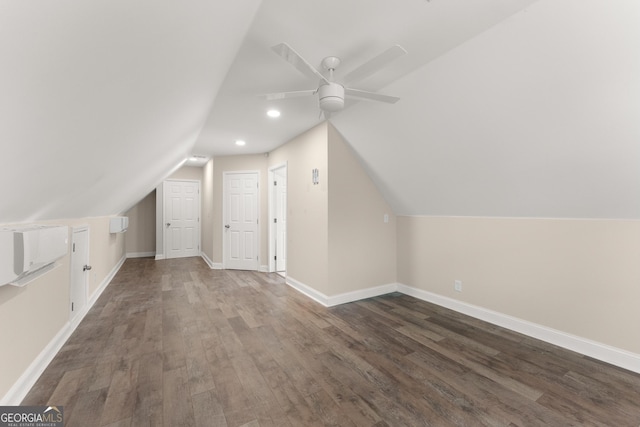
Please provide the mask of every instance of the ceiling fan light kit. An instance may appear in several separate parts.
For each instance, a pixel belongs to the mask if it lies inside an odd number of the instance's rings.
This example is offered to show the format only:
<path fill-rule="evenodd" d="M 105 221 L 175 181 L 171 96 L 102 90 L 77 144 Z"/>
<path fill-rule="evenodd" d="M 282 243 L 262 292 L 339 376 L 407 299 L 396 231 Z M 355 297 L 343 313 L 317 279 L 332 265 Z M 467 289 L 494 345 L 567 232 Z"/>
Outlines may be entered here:
<path fill-rule="evenodd" d="M 265 95 L 268 100 L 275 100 L 287 98 L 314 95 L 318 95 L 318 104 L 321 111 L 325 113 L 325 118 L 328 118 L 330 114 L 342 110 L 345 104 L 345 96 L 360 99 L 390 103 L 398 102 L 399 98 L 367 91 L 355 89 L 334 81 L 334 71 L 340 65 L 341 61 L 338 57 L 332 56 L 327 57 L 322 60 L 322 67 L 328 71 L 328 76 L 325 76 L 312 66 L 285 42 L 272 47 L 273 51 L 307 77 L 319 80 L 319 86 L 314 90 L 274 93 Z M 395 45 L 360 66 L 345 76 L 345 82 L 351 83 L 359 81 L 379 71 L 392 61 L 407 53 L 401 46 Z"/>
<path fill-rule="evenodd" d="M 327 85 L 322 85 L 318 88 L 319 104 L 320 109 L 327 112 L 336 112 L 342 110 L 344 107 L 344 88 L 342 85 L 335 83 L 331 83 Z"/>

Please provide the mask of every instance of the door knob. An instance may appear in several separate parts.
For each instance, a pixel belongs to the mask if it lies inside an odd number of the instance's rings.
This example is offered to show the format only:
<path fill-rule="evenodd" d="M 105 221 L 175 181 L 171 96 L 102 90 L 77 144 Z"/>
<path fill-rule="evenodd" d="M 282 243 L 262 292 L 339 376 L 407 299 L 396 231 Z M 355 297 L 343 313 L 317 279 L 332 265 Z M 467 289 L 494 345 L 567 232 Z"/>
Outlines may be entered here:
<path fill-rule="evenodd" d="M 83 273 L 85 271 L 91 270 L 92 268 L 92 266 L 88 265 L 84 265 L 83 269 Z"/>
<path fill-rule="evenodd" d="M 172 224 L 169 222 L 167 222 L 166 225 L 168 227 Z"/>
<path fill-rule="evenodd" d="M 230 225 L 228 224 L 224 226 L 226 227 L 224 228 L 229 229 L 230 227 Z"/>

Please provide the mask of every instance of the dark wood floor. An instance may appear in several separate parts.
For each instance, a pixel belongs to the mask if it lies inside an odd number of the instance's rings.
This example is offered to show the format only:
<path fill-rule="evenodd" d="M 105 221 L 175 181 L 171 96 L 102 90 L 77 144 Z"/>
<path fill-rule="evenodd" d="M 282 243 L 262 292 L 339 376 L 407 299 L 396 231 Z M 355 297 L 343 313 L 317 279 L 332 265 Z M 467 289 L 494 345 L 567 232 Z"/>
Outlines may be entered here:
<path fill-rule="evenodd" d="M 398 293 L 326 309 L 285 285 L 281 276 L 248 272 L 210 270 L 199 258 L 158 261 L 147 259 L 129 259 L 24 400 L 23 405 L 63 404 L 67 426 L 409 426 L 640 426 L 640 376 Z"/>

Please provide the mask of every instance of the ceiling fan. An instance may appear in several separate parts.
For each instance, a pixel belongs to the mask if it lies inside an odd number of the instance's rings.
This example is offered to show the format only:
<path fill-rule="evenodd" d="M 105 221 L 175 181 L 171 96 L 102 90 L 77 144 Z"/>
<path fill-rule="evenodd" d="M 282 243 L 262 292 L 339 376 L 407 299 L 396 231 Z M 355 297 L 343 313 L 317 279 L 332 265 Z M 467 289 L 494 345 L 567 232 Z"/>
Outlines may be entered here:
<path fill-rule="evenodd" d="M 265 95 L 267 100 L 277 100 L 287 98 L 318 95 L 319 106 L 327 119 L 331 113 L 344 109 L 345 97 L 377 101 L 394 104 L 400 98 L 352 88 L 349 86 L 377 72 L 397 58 L 407 53 L 401 46 L 395 45 L 345 75 L 341 83 L 334 81 L 334 72 L 341 62 L 338 57 L 330 56 L 322 59 L 322 66 L 329 73 L 326 77 L 309 63 L 285 42 L 272 47 L 272 50 L 302 73 L 310 78 L 319 80 L 319 86 L 315 89 L 287 92 L 273 93 Z"/>

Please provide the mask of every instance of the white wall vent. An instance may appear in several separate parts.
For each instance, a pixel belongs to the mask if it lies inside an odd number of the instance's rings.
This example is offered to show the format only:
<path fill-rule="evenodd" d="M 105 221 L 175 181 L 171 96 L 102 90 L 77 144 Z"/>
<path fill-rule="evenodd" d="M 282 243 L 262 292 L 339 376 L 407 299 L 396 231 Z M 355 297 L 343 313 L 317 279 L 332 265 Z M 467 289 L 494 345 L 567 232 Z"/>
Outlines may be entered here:
<path fill-rule="evenodd" d="M 110 223 L 109 228 L 110 233 L 121 233 L 126 231 L 128 227 L 129 223 L 129 218 L 125 216 L 115 217 L 110 219 Z"/>
<path fill-rule="evenodd" d="M 16 286 L 23 286 L 56 266 L 56 261 L 68 253 L 68 243 L 69 235 L 67 226 L 43 226 L 39 225 L 16 228 L 8 228 L 0 229 L 0 286 L 8 284 Z"/>

